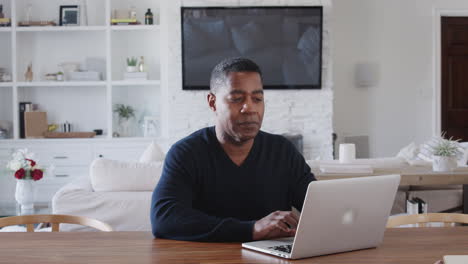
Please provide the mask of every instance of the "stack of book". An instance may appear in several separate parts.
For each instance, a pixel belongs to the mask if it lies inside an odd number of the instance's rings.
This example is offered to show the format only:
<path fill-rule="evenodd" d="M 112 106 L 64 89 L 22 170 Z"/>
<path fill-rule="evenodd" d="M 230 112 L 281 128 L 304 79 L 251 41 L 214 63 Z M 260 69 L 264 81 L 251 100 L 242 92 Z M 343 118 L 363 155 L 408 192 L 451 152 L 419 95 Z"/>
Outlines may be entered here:
<path fill-rule="evenodd" d="M 78 71 L 74 72 L 70 72 L 69 75 L 69 80 L 72 81 L 100 81 L 101 79 L 101 74 L 100 72 L 92 71 Z"/>
<path fill-rule="evenodd" d="M 9 18 L 0 18 L 0 27 L 7 27 L 11 26 L 11 19 Z"/>
<path fill-rule="evenodd" d="M 136 20 L 138 19 L 125 18 L 127 19 L 111 19 L 111 24 L 114 25 L 136 25 L 141 24 Z"/>
<path fill-rule="evenodd" d="M 27 112 L 32 111 L 33 105 L 31 102 L 20 102 L 19 105 L 19 122 L 20 134 L 20 138 L 25 138 L 25 122 L 24 113 Z"/>
<path fill-rule="evenodd" d="M 124 75 L 124 79 L 127 80 L 138 81 L 143 80 L 147 80 L 148 78 L 148 73 L 146 72 L 125 72 Z"/>

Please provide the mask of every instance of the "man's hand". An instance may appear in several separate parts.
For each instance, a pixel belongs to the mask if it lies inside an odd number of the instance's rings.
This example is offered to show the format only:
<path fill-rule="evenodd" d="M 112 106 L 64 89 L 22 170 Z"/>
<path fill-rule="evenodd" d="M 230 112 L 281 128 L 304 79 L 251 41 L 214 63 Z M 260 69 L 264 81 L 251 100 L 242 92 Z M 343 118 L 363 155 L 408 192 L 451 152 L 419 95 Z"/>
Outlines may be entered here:
<path fill-rule="evenodd" d="M 259 240 L 294 236 L 295 234 L 299 219 L 297 215 L 290 211 L 275 211 L 267 216 L 255 222 L 253 232 L 253 240 Z"/>

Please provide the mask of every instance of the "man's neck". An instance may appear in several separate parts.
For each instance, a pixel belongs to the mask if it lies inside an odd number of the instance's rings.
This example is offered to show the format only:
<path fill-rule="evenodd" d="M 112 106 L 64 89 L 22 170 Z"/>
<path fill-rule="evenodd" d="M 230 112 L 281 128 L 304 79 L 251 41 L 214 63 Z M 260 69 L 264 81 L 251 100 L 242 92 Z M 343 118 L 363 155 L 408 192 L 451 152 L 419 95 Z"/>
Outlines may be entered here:
<path fill-rule="evenodd" d="M 217 126 L 215 128 L 216 133 L 216 137 L 221 146 L 225 152 L 229 157 L 237 166 L 241 166 L 247 157 L 250 152 L 251 148 L 253 147 L 254 139 L 252 139 L 242 142 L 237 142 L 233 139 L 228 136 Z"/>

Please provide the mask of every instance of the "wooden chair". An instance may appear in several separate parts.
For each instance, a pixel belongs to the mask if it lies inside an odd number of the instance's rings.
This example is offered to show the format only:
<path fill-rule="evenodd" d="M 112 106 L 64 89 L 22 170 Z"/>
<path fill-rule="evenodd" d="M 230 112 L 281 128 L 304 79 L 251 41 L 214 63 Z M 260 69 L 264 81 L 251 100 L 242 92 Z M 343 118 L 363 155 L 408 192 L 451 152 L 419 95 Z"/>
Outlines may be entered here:
<path fill-rule="evenodd" d="M 453 223 L 459 223 L 468 224 L 468 214 L 448 213 L 428 213 L 426 214 L 402 215 L 389 218 L 387 224 L 387 228 L 392 228 L 397 227 L 402 225 L 415 224 L 419 227 L 427 227 L 427 224 L 433 222 L 440 222 L 444 223 L 444 227 L 448 227 L 453 226 Z"/>
<path fill-rule="evenodd" d="M 112 227 L 105 223 L 95 219 L 85 217 L 68 215 L 25 215 L 23 216 L 17 216 L 0 218 L 0 228 L 2 227 L 16 225 L 26 225 L 27 229 L 27 232 L 34 232 L 34 224 L 41 223 L 51 223 L 52 227 L 52 232 L 58 232 L 60 223 L 72 224 L 76 224 L 91 227 L 101 231 L 107 231 L 105 232 L 113 231 Z"/>

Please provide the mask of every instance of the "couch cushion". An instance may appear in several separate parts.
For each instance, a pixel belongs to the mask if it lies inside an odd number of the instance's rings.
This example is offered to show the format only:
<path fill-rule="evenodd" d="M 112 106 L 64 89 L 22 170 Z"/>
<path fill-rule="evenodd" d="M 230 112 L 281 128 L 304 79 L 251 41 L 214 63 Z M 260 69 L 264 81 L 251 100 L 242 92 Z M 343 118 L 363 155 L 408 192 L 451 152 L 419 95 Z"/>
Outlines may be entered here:
<path fill-rule="evenodd" d="M 91 165 L 90 172 L 91 184 L 95 192 L 104 191 L 153 191 L 162 173 L 163 162 L 159 161 L 150 163 L 134 162 L 127 162 L 104 159 L 95 159 Z"/>
<path fill-rule="evenodd" d="M 164 153 L 159 146 L 153 141 L 146 149 L 143 153 L 139 160 L 139 162 L 146 163 L 156 162 L 163 161 L 165 157 L 165 155 Z"/>

